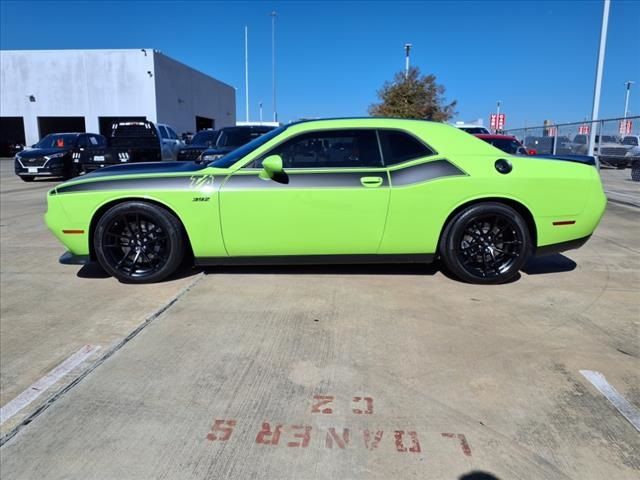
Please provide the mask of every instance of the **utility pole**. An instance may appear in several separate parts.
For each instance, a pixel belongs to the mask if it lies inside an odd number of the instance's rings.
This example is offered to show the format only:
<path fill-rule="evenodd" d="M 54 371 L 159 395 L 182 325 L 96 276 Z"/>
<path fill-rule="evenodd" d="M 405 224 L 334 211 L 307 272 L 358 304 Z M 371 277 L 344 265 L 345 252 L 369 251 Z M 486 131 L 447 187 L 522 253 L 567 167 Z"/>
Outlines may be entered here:
<path fill-rule="evenodd" d="M 249 27 L 245 26 L 245 116 L 246 122 L 249 122 L 249 84 L 248 61 L 248 28 Z"/>
<path fill-rule="evenodd" d="M 588 153 L 589 156 L 593 156 L 594 152 L 596 132 L 596 121 L 598 120 L 601 88 L 606 47 L 606 42 L 610 4 L 610 0 L 604 0 L 602 21 L 596 73 L 591 120 L 590 138 L 589 142 Z"/>
<path fill-rule="evenodd" d="M 630 92 L 631 85 L 635 83 L 634 81 L 627 81 L 626 83 L 625 81 L 626 89 L 625 100 L 624 115 L 624 119 L 626 119 L 628 115 L 628 106 L 629 102 Z"/>
<path fill-rule="evenodd" d="M 275 58 L 275 29 L 276 11 L 271 11 L 270 15 L 272 19 L 272 81 L 273 115 L 273 121 L 277 122 L 278 114 L 277 116 L 276 95 L 276 81 Z"/>
<path fill-rule="evenodd" d="M 410 61 L 410 51 L 412 47 L 412 44 L 408 43 L 404 45 L 405 51 L 405 80 L 407 80 L 409 75 Z"/>

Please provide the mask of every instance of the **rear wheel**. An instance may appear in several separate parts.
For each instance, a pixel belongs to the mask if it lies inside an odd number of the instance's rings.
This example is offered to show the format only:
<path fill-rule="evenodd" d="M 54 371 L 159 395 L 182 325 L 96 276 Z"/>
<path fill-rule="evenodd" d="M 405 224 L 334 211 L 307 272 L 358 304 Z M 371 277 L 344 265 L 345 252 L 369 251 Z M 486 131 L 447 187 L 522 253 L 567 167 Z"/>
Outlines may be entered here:
<path fill-rule="evenodd" d="M 33 176 L 20 176 L 21 179 L 25 182 L 30 182 L 34 181 L 35 177 Z"/>
<path fill-rule="evenodd" d="M 94 249 L 99 263 L 107 272 L 121 281 L 129 283 L 150 283 L 160 281 L 175 272 L 182 262 L 185 252 L 185 241 L 182 226 L 176 217 L 164 208 L 146 202 L 125 202 L 112 207 L 99 220 L 94 235 Z"/>
<path fill-rule="evenodd" d="M 473 205 L 466 208 L 454 216 L 444 230 L 440 251 L 442 259 L 446 267 L 456 277 L 468 283 L 492 284 L 504 283 L 514 279 L 527 259 L 531 250 L 530 236 L 526 223 L 520 214 L 512 208 L 500 203 L 489 202 Z"/>

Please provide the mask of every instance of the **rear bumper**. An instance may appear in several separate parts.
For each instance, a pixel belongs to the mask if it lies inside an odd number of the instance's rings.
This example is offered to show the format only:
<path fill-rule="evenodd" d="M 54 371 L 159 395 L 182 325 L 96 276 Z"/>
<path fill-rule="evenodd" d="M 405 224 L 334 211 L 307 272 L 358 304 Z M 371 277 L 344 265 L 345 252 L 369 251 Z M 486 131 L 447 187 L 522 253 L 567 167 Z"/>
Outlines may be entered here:
<path fill-rule="evenodd" d="M 75 255 L 68 251 L 59 257 L 59 264 L 70 265 L 83 265 L 87 264 L 91 262 L 90 255 Z"/>
<path fill-rule="evenodd" d="M 567 241 L 554 244 L 537 247 L 535 254 L 535 256 L 543 256 L 550 255 L 570 250 L 577 249 L 581 247 L 590 239 L 591 235 L 590 235 L 577 239 Z"/>

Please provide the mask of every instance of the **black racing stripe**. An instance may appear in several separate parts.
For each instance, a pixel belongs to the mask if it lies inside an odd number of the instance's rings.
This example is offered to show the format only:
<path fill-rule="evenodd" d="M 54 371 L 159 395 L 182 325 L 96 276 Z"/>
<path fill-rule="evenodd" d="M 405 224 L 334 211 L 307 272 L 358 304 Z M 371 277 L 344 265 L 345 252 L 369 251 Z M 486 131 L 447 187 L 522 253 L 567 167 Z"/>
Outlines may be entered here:
<path fill-rule="evenodd" d="M 408 167 L 390 171 L 391 177 L 391 182 L 392 186 L 402 186 L 420 183 L 442 177 L 466 175 L 463 171 L 448 161 L 444 160 L 437 160 Z"/>
<path fill-rule="evenodd" d="M 142 174 L 176 174 L 184 172 L 195 172 L 208 167 L 207 163 L 182 162 L 135 162 L 122 164 L 118 164 L 98 169 L 86 175 L 86 178 L 92 178 L 110 176 Z"/>
<path fill-rule="evenodd" d="M 336 188 L 340 187 L 347 188 L 364 188 L 361 182 L 362 177 L 378 177 L 382 178 L 382 182 L 381 187 L 388 186 L 388 182 L 387 173 L 383 171 L 377 171 L 373 172 L 318 173 L 288 173 L 277 180 L 263 180 L 256 174 L 233 175 L 226 182 L 221 189 L 226 190 L 272 189 L 277 188 Z"/>
<path fill-rule="evenodd" d="M 189 176 L 181 176 L 179 177 L 141 178 L 133 179 L 119 179 L 77 183 L 67 186 L 63 185 L 57 188 L 57 194 L 91 191 L 110 190 L 183 190 L 198 189 Z"/>

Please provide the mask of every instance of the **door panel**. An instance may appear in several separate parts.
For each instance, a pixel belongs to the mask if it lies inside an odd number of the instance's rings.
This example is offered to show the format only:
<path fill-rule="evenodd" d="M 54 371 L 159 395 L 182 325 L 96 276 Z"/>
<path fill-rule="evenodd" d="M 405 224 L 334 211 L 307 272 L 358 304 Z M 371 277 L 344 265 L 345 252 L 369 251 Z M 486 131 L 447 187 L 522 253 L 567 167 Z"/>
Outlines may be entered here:
<path fill-rule="evenodd" d="M 238 171 L 228 178 L 221 188 L 220 193 L 221 222 L 226 249 L 230 256 L 357 254 L 376 254 L 383 234 L 390 193 L 388 175 L 385 169 L 354 171 L 333 170 L 313 171 L 287 170 L 288 183 L 279 183 L 273 180 L 264 180 L 258 177 L 258 170 Z M 364 186 L 362 181 L 370 177 L 380 177 L 379 186 Z"/>

